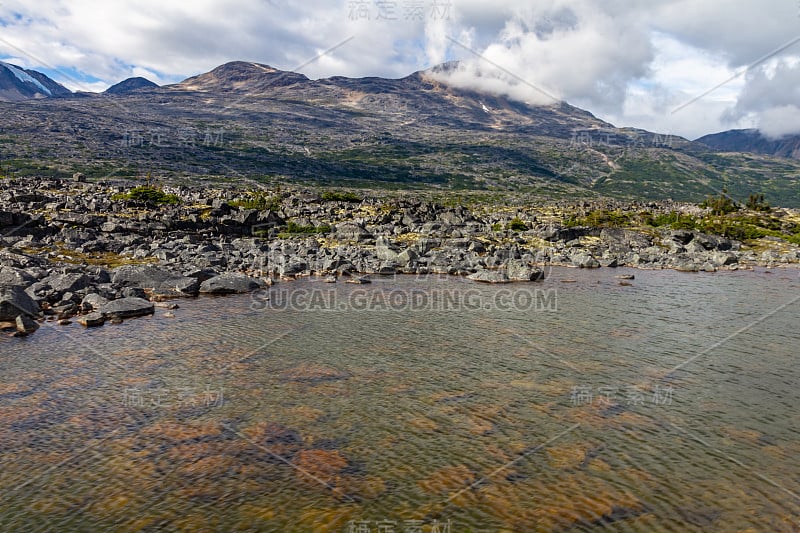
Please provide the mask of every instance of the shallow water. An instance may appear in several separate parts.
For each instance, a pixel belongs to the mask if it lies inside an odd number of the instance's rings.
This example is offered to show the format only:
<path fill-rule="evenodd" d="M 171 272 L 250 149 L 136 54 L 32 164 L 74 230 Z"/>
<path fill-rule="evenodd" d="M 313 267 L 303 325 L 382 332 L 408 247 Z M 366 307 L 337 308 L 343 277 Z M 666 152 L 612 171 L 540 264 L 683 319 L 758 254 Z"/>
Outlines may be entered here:
<path fill-rule="evenodd" d="M 47 325 L 28 339 L 0 338 L 0 530 L 43 531 L 350 531 L 482 531 L 799 531 L 800 523 L 800 367 L 797 362 L 800 333 L 800 278 L 795 270 L 697 274 L 656 271 L 555 269 L 547 281 L 533 285 L 483 286 L 452 278 L 382 278 L 369 285 L 325 284 L 310 280 L 278 284 L 267 303 L 259 294 L 181 301 L 175 319 L 157 315 L 93 330 Z M 538 305 L 508 305 L 509 290 L 526 291 Z M 624 287 L 614 275 L 634 273 L 637 278 Z"/>

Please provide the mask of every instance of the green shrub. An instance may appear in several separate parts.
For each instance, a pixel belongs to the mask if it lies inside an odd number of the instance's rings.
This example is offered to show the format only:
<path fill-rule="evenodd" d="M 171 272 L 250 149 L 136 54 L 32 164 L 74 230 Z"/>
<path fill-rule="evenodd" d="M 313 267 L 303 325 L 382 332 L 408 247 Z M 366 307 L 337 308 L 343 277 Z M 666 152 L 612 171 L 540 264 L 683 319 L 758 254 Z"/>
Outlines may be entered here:
<path fill-rule="evenodd" d="M 763 194 L 750 194 L 747 201 L 746 206 L 747 208 L 755 211 L 764 212 L 771 212 L 771 207 L 768 202 L 766 202 Z"/>
<path fill-rule="evenodd" d="M 673 211 L 669 213 L 662 213 L 654 216 L 651 214 L 643 221 L 648 225 L 654 227 L 668 227 L 674 229 L 692 230 L 697 229 L 697 221 L 693 216 Z"/>
<path fill-rule="evenodd" d="M 510 221 L 507 225 L 507 229 L 514 231 L 527 231 L 528 227 L 520 218 L 516 217 Z"/>
<path fill-rule="evenodd" d="M 330 233 L 332 230 L 331 226 L 324 224 L 319 226 L 309 225 L 299 225 L 292 221 L 288 221 L 285 231 L 279 233 L 278 238 L 286 238 L 301 235 L 308 235 Z"/>
<path fill-rule="evenodd" d="M 245 199 L 238 199 L 230 202 L 230 206 L 239 207 L 245 209 L 255 209 L 261 211 L 278 211 L 281 206 L 281 198 L 278 196 L 273 196 L 262 193 L 251 193 L 249 197 Z"/>
<path fill-rule="evenodd" d="M 702 208 L 707 208 L 711 209 L 712 213 L 717 216 L 732 213 L 739 210 L 739 205 L 727 194 L 727 190 L 724 187 L 720 195 L 716 197 L 712 196 L 708 196 L 705 201 L 698 205 Z"/>
<path fill-rule="evenodd" d="M 363 199 L 358 195 L 351 192 L 326 191 L 321 194 L 320 198 L 324 201 L 338 201 L 354 203 L 360 203 Z"/>
<path fill-rule="evenodd" d="M 112 200 L 131 200 L 150 203 L 158 205 L 173 204 L 177 204 L 181 201 L 175 194 L 168 194 L 159 188 L 151 186 L 138 186 L 125 193 L 119 193 L 112 196 Z"/>

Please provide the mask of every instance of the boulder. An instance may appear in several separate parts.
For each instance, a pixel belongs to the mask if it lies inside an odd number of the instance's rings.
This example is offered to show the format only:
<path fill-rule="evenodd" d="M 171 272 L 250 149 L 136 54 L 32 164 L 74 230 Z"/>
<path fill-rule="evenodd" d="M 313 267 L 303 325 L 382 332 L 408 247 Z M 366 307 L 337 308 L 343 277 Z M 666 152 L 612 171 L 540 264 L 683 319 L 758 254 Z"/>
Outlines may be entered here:
<path fill-rule="evenodd" d="M 571 256 L 570 259 L 573 265 L 582 268 L 598 268 L 602 265 L 590 254 L 586 253 L 578 253 Z"/>
<path fill-rule="evenodd" d="M 679 259 L 674 265 L 675 270 L 682 272 L 696 272 L 700 271 L 700 266 L 690 259 Z"/>
<path fill-rule="evenodd" d="M 600 239 L 606 243 L 620 247 L 637 249 L 644 248 L 652 245 L 652 240 L 646 235 L 637 231 L 619 228 L 603 228 L 600 234 Z"/>
<path fill-rule="evenodd" d="M 308 264 L 301 260 L 294 259 L 287 264 L 279 266 L 278 273 L 282 276 L 292 276 L 296 275 L 301 274 L 308 270 Z"/>
<path fill-rule="evenodd" d="M 104 305 L 101 310 L 104 317 L 109 318 L 118 318 L 122 319 L 150 315 L 154 314 L 154 304 L 150 301 L 139 298 L 123 298 L 121 299 L 112 301 Z"/>
<path fill-rule="evenodd" d="M 377 259 L 381 261 L 396 262 L 398 259 L 398 253 L 387 237 L 381 236 L 377 238 L 375 251 Z"/>
<path fill-rule="evenodd" d="M 25 271 L 24 270 L 9 266 L 0 266 L 0 285 L 7 286 L 27 286 L 35 282 L 35 278 Z"/>
<path fill-rule="evenodd" d="M 60 294 L 79 291 L 86 288 L 90 285 L 91 281 L 86 275 L 77 273 L 72 273 L 68 274 L 54 274 L 41 281 L 47 284 L 56 292 Z"/>
<path fill-rule="evenodd" d="M 405 267 L 412 265 L 417 262 L 419 256 L 413 249 L 407 249 L 397 254 L 396 261 L 400 266 Z"/>
<path fill-rule="evenodd" d="M 14 213 L 8 211 L 4 211 L 0 210 L 0 227 L 14 226 Z"/>
<path fill-rule="evenodd" d="M 353 223 L 343 223 L 336 226 L 336 238 L 341 241 L 352 242 L 365 242 L 373 240 L 374 236 L 370 232 L 360 225 Z"/>
<path fill-rule="evenodd" d="M 532 267 L 526 263 L 520 260 L 510 260 L 507 264 L 506 269 L 509 280 L 514 281 L 536 281 L 544 278 L 544 273 L 542 269 Z"/>
<path fill-rule="evenodd" d="M 126 287 L 121 290 L 121 298 L 130 298 L 147 299 L 147 294 L 144 289 L 136 287 Z"/>
<path fill-rule="evenodd" d="M 30 316 L 26 314 L 21 314 L 16 317 L 15 321 L 17 333 L 23 336 L 31 334 L 39 328 L 39 324 Z"/>
<path fill-rule="evenodd" d="M 98 294 L 92 293 L 85 296 L 82 301 L 81 305 L 83 309 L 98 311 L 105 305 L 107 304 L 109 300 Z"/>
<path fill-rule="evenodd" d="M 97 312 L 93 312 L 86 315 L 82 316 L 77 319 L 78 323 L 87 328 L 94 327 L 98 327 L 103 325 L 105 321 L 105 318 L 102 313 Z"/>
<path fill-rule="evenodd" d="M 38 315 L 39 311 L 39 307 L 21 286 L 0 286 L 0 321 L 15 321 L 17 316 L 22 314 L 32 316 Z"/>
<path fill-rule="evenodd" d="M 690 243 L 694 239 L 694 235 L 692 232 L 685 230 L 674 230 L 669 233 L 670 238 L 674 241 L 684 246 Z"/>
<path fill-rule="evenodd" d="M 729 265 L 736 264 L 738 260 L 735 254 L 730 252 L 716 251 L 709 254 L 709 263 L 716 267 L 728 266 Z"/>
<path fill-rule="evenodd" d="M 200 284 L 197 278 L 189 277 L 151 265 L 125 265 L 113 270 L 112 282 L 119 286 L 143 289 L 171 290 L 190 295 L 196 295 L 199 289 Z"/>
<path fill-rule="evenodd" d="M 85 213 L 63 212 L 59 212 L 53 215 L 52 221 L 63 224 L 72 226 L 93 227 L 99 227 L 106 221 L 105 217 Z"/>
<path fill-rule="evenodd" d="M 508 283 L 511 281 L 505 271 L 493 270 L 481 270 L 466 277 L 471 280 L 478 282 L 496 284 Z"/>
<path fill-rule="evenodd" d="M 199 292 L 205 294 L 231 294 L 252 292 L 259 289 L 264 288 L 265 284 L 261 281 L 243 274 L 233 273 L 226 273 L 209 279 L 203 282 L 200 286 Z"/>

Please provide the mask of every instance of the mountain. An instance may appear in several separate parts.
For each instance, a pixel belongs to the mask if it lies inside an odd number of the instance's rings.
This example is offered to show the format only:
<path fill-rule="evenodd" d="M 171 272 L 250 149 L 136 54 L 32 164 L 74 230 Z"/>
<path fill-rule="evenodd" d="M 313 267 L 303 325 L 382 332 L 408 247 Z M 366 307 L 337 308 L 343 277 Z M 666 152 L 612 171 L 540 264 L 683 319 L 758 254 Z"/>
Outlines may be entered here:
<path fill-rule="evenodd" d="M 800 135 L 788 136 L 777 139 L 771 139 L 764 136 L 756 129 L 742 129 L 738 130 L 731 130 L 719 133 L 707 135 L 696 140 L 721 152 L 744 152 L 796 159 L 800 159 Z"/>
<path fill-rule="evenodd" d="M 73 93 L 54 81 L 42 73 L 32 70 L 27 70 L 12 64 L 0 62 L 0 101 L 15 102 L 35 98 L 42 98 L 67 96 Z"/>
<path fill-rule="evenodd" d="M 158 88 L 159 86 L 153 82 L 143 77 L 131 77 L 108 88 L 104 93 L 105 94 L 117 95 L 128 94 L 135 91 L 146 89 Z"/>
<path fill-rule="evenodd" d="M 277 70 L 267 65 L 249 62 L 235 61 L 220 66 L 209 72 L 188 79 L 170 87 L 176 90 L 219 93 L 236 92 L 256 93 L 266 90 L 310 81 L 307 77 L 301 74 Z"/>
<path fill-rule="evenodd" d="M 456 88 L 441 81 L 441 72 L 421 71 L 400 79 L 335 77 L 317 80 L 253 62 L 232 62 L 176 84 L 119 94 L 111 98 L 48 98 L 0 104 L 4 121 L 0 139 L 0 161 L 18 175 L 39 174 L 68 176 L 79 170 L 90 177 L 137 177 L 149 173 L 177 177 L 252 180 L 287 179 L 333 185 L 394 188 L 467 189 L 493 192 L 516 191 L 550 197 L 609 197 L 699 201 L 725 187 L 737 199 L 746 199 L 750 193 L 763 193 L 771 204 L 800 208 L 800 162 L 789 159 L 728 153 L 679 137 L 629 128 L 619 128 L 565 102 L 538 107 L 500 96 Z"/>

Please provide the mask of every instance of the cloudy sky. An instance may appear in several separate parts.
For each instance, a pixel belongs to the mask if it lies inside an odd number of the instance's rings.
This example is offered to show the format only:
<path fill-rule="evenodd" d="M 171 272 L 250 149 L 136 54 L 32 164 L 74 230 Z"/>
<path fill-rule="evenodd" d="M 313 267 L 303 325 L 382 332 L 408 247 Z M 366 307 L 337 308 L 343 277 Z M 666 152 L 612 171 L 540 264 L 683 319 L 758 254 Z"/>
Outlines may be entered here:
<path fill-rule="evenodd" d="M 460 68 L 447 75 L 450 83 L 497 92 L 538 105 L 561 98 L 619 126 L 630 126 L 690 137 L 737 127 L 758 127 L 771 137 L 800 132 L 800 0 L 326 0 L 148 0 L 99 2 L 92 0 L 0 0 L 0 59 L 43 71 L 73 90 L 100 90 L 129 76 L 145 76 L 159 83 L 175 82 L 232 60 L 256 61 L 316 78 L 338 75 L 399 77 L 450 60 L 461 60 Z"/>

